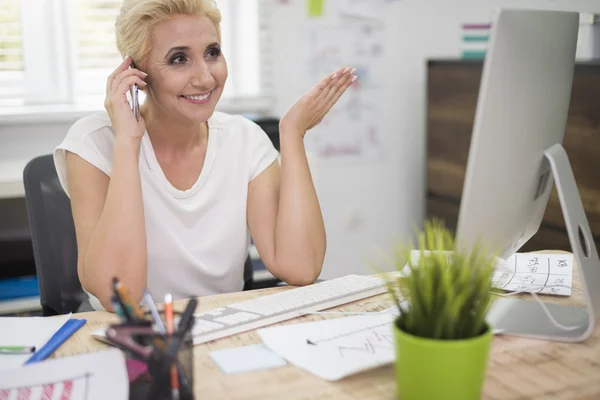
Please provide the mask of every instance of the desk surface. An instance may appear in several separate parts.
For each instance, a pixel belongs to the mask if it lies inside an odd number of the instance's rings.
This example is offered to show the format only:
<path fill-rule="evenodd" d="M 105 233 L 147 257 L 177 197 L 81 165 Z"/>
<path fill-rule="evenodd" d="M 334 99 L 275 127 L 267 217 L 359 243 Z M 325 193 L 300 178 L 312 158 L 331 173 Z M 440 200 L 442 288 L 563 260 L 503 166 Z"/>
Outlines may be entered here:
<path fill-rule="evenodd" d="M 600 399 L 600 326 L 597 326 L 592 336 L 584 343 L 572 344 L 540 341 L 504 336 L 496 336 L 493 341 L 484 389 L 484 399 Z M 207 354 L 212 350 L 260 343 L 260 337 L 253 330 L 195 347 L 195 391 L 201 399 L 357 399 L 395 399 L 395 383 L 393 365 L 385 366 L 335 382 L 324 381 L 291 365 L 282 368 L 241 374 L 227 375 L 221 372 Z M 92 331 L 118 319 L 113 315 L 105 312 L 95 312 L 77 315 L 87 319 L 87 323 L 53 355 L 57 357 L 100 350 L 107 346 L 90 337 Z M 288 289 L 289 287 L 267 289 L 199 298 L 198 312 Z M 376 311 L 392 305 L 387 295 L 379 295 L 336 308 L 345 311 Z M 572 304 L 582 304 L 581 289 L 577 282 L 577 273 L 574 269 L 573 296 L 568 298 L 544 297 L 548 301 Z M 309 315 L 285 322 L 285 324 L 332 318 L 332 315 Z M 185 304 L 180 302 L 174 305 L 180 310 Z"/>

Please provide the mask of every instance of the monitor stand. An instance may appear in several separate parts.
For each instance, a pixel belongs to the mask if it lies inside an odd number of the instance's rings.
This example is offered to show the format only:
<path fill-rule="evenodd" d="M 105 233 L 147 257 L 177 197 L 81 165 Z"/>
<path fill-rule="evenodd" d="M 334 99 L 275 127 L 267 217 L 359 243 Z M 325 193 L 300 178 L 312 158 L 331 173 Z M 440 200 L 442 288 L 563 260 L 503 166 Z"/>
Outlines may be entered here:
<path fill-rule="evenodd" d="M 544 151 L 544 156 L 549 161 L 556 186 L 576 266 L 579 272 L 579 278 L 583 292 L 584 306 L 572 306 L 544 303 L 550 313 L 559 324 L 566 326 L 576 326 L 577 328 L 570 330 L 561 329 L 552 324 L 540 304 L 532 299 L 528 300 L 501 298 L 495 301 L 488 315 L 488 322 L 502 334 L 554 341 L 575 342 L 585 341 L 591 334 L 600 315 L 600 261 L 571 167 L 566 151 L 561 144 L 556 144 Z"/>

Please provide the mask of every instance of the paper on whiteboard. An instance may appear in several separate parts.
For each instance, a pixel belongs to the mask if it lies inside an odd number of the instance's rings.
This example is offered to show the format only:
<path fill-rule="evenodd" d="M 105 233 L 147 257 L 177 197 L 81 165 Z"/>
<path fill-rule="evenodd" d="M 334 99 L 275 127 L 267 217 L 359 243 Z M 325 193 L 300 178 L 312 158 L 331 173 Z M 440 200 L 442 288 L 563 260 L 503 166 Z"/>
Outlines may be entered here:
<path fill-rule="evenodd" d="M 355 74 L 358 78 L 346 91 L 321 122 L 306 135 L 305 142 L 307 151 L 317 155 L 322 162 L 334 162 L 354 163 L 364 161 L 377 161 L 381 159 L 384 147 L 382 132 L 381 100 L 386 86 L 384 81 L 385 73 L 385 28 L 382 24 L 362 21 L 349 21 L 336 25 L 309 24 L 303 28 L 300 37 L 307 41 L 305 58 L 306 74 L 310 79 L 311 86 L 343 66 L 356 68 Z"/>
<path fill-rule="evenodd" d="M 397 314 L 389 312 L 382 312 L 363 316 L 340 318 L 306 323 L 286 325 L 262 329 L 258 331 L 265 345 L 292 364 L 326 380 L 335 381 L 356 373 L 390 363 L 395 359 L 395 348 L 393 338 L 393 321 Z"/>
<path fill-rule="evenodd" d="M 87 400 L 127 399 L 129 395 L 129 388 L 128 377 L 124 357 L 121 351 L 117 349 L 108 350 L 69 357 L 53 359 L 31 364 L 15 369 L 3 371 L 0 375 L 0 399 L 24 399 L 33 400 L 52 399 Z"/>
<path fill-rule="evenodd" d="M 385 3 L 384 0 L 339 0 L 339 11 L 341 16 L 353 17 L 380 20 L 383 15 L 383 7 Z"/>

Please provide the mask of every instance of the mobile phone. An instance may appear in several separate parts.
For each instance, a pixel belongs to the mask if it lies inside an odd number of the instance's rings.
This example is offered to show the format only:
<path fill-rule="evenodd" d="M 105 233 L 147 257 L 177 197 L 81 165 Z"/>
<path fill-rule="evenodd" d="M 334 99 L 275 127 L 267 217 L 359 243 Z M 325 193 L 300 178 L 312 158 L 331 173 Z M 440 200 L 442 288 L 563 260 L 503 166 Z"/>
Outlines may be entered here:
<path fill-rule="evenodd" d="M 135 116 L 136 120 L 139 120 L 139 94 L 138 96 L 139 89 L 136 83 L 130 89 L 130 96 L 132 100 L 132 109 Z M 135 68 L 135 64 L 131 61 L 130 68 Z"/>
<path fill-rule="evenodd" d="M 133 104 L 132 108 L 135 116 L 136 120 L 139 120 L 139 107 L 138 86 L 135 84 L 131 87 L 130 92 Z"/>

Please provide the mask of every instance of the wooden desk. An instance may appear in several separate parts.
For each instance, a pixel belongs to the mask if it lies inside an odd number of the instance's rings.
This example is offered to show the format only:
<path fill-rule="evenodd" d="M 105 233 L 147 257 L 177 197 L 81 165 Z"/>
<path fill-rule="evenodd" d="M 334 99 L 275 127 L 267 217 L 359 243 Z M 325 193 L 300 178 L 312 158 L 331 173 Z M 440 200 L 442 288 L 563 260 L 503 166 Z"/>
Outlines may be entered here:
<path fill-rule="evenodd" d="M 600 325 L 585 343 L 572 344 L 538 341 L 506 336 L 496 336 L 493 342 L 484 390 L 484 399 L 590 399 L 600 399 Z M 393 365 L 382 367 L 335 382 L 324 381 L 304 371 L 290 365 L 282 368 L 241 374 L 227 375 L 221 372 L 207 354 L 212 350 L 260 343 L 259 336 L 254 332 L 247 332 L 198 346 L 195 350 L 195 390 L 199 399 L 339 399 L 394 399 L 396 392 Z M 57 357 L 100 350 L 107 346 L 91 338 L 90 332 L 118 320 L 114 315 L 104 312 L 95 312 L 78 315 L 88 320 L 87 324 L 83 327 L 55 353 Z M 198 312 L 236 302 L 285 290 L 290 288 L 275 288 L 199 298 Z M 345 311 L 380 310 L 392 304 L 386 295 L 380 295 L 337 308 Z M 545 297 L 550 301 L 581 304 L 581 292 L 578 285 L 574 282 L 574 296 L 567 298 Z M 286 324 L 331 318 L 331 315 L 311 315 L 284 322 Z M 174 305 L 180 310 L 184 304 L 180 302 Z"/>

